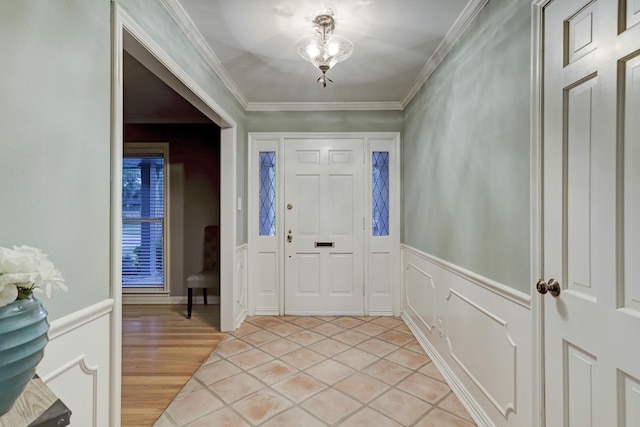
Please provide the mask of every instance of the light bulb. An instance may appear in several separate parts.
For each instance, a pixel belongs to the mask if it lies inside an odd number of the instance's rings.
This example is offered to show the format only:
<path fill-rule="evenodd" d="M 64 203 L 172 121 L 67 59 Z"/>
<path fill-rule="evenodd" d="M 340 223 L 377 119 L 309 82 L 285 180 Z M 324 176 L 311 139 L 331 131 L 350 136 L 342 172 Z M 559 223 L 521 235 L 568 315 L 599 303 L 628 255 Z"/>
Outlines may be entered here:
<path fill-rule="evenodd" d="M 316 44 L 311 44 L 306 47 L 306 51 L 307 55 L 311 58 L 315 58 L 316 57 L 320 54 L 320 50 Z"/>
<path fill-rule="evenodd" d="M 334 42 L 330 42 L 327 46 L 327 51 L 330 56 L 332 56 L 336 55 L 339 51 L 340 47 L 339 48 L 339 43 Z"/>

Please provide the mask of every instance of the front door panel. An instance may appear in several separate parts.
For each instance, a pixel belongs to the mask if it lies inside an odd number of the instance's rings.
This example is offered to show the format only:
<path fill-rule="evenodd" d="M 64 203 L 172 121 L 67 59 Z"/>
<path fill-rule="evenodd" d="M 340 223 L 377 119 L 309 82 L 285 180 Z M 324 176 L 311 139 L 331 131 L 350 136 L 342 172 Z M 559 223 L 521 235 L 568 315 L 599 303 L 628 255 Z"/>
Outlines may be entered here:
<path fill-rule="evenodd" d="M 362 139 L 286 139 L 285 147 L 285 314 L 363 314 L 363 155 L 364 143 Z"/>

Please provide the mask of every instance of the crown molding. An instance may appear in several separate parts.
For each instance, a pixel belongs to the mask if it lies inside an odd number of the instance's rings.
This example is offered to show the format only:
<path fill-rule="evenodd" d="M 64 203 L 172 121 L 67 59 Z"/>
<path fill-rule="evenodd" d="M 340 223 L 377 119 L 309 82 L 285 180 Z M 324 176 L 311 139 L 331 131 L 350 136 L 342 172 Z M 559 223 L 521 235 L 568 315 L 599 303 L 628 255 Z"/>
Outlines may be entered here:
<path fill-rule="evenodd" d="M 442 41 L 434 53 L 429 59 L 414 82 L 404 96 L 400 102 L 403 110 L 410 102 L 450 51 L 461 36 L 475 19 L 479 13 L 487 4 L 491 0 L 470 0 L 465 8 L 454 24 L 447 33 Z"/>
<path fill-rule="evenodd" d="M 399 102 L 249 102 L 240 88 L 231 77 L 186 12 L 178 0 L 161 0 L 159 1 L 200 52 L 207 63 L 235 98 L 246 111 L 327 111 L 398 110 L 404 110 L 452 48 L 460 37 L 490 0 L 470 0 L 466 7 L 446 35 L 434 53 L 429 59 L 413 83 Z"/>
<path fill-rule="evenodd" d="M 400 102 L 249 102 L 245 111 L 268 111 L 272 112 L 311 111 L 362 111 L 366 110 L 370 111 L 375 110 L 379 111 L 404 110 Z"/>
<path fill-rule="evenodd" d="M 162 5 L 172 17 L 182 30 L 192 42 L 215 73 L 219 77 L 223 83 L 245 110 L 247 110 L 248 102 L 241 90 L 231 77 L 186 12 L 178 0 L 159 0 Z"/>

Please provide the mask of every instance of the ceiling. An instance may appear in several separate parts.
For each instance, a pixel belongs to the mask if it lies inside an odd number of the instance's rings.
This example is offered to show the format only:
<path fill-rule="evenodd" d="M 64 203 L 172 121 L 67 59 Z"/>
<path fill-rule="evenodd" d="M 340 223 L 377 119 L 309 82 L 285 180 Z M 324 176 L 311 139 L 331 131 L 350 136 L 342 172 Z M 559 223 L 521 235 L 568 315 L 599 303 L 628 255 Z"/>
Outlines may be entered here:
<path fill-rule="evenodd" d="M 246 110 L 288 110 L 305 109 L 309 105 L 331 105 L 335 108 L 348 106 L 364 109 L 402 109 L 424 82 L 426 70 L 462 21 L 479 8 L 480 0 L 191 0 L 162 0 L 165 6 L 199 47 L 216 72 Z M 334 81 L 324 88 L 316 80 L 322 72 L 296 54 L 295 44 L 298 40 L 314 31 L 312 21 L 316 15 L 332 12 L 336 22 L 335 34 L 351 39 L 355 47 L 353 55 L 326 73 Z"/>
<path fill-rule="evenodd" d="M 459 35 L 488 0 L 294 0 L 160 0 L 187 33 L 216 73 L 244 108 L 249 111 L 347 110 L 400 110 L 405 107 Z M 207 123 L 209 119 L 158 76 L 158 70 L 151 71 L 137 60 L 140 50 L 130 39 L 124 54 L 124 117 L 126 123 Z M 327 76 L 335 81 L 324 87 L 316 81 L 321 72 L 296 54 L 295 44 L 300 38 L 313 32 L 312 21 L 317 15 L 331 11 L 336 21 L 335 33 L 351 40 L 355 46 L 353 56 L 329 70 Z M 138 54 L 128 53 L 137 50 Z"/>

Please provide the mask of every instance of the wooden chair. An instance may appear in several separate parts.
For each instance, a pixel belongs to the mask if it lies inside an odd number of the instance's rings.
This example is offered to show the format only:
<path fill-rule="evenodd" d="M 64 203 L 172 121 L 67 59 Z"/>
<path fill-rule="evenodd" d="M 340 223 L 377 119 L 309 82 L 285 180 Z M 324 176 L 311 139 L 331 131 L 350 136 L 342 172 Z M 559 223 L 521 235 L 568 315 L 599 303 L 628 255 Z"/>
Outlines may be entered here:
<path fill-rule="evenodd" d="M 186 282 L 188 293 L 188 311 L 187 318 L 191 319 L 193 298 L 193 288 L 203 288 L 204 305 L 207 305 L 207 289 L 213 289 L 215 293 L 219 295 L 220 289 L 219 258 L 219 226 L 206 226 L 204 232 L 203 261 L 203 270 L 187 277 Z"/>

